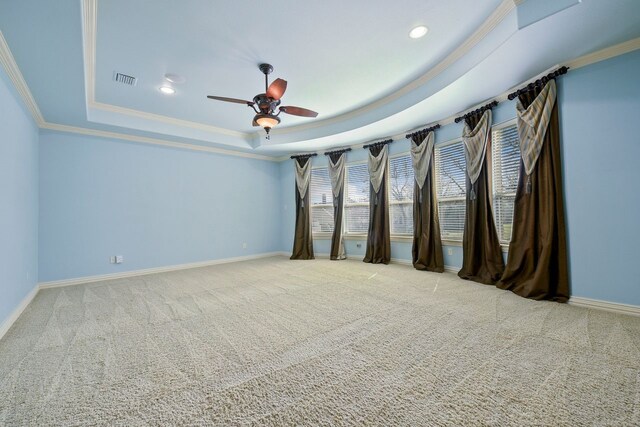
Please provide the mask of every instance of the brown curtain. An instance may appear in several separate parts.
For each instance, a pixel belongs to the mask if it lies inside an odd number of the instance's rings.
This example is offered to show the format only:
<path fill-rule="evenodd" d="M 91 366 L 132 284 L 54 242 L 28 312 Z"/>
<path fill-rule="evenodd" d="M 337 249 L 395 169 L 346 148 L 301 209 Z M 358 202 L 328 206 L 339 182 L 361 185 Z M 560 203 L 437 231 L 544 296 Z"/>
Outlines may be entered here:
<path fill-rule="evenodd" d="M 527 178 L 521 159 L 519 180 L 515 202 L 512 236 L 505 273 L 497 286 L 503 289 L 508 289 L 521 296 L 538 300 L 543 299 L 566 302 L 570 296 L 567 262 L 566 241 L 560 151 L 558 109 L 556 101 L 552 111 L 550 123 L 544 138 L 544 142 L 533 172 Z M 540 89 L 520 95 L 520 101 L 526 109 L 540 92 Z"/>
<path fill-rule="evenodd" d="M 416 184 L 414 185 L 413 208 L 414 231 L 412 251 L 412 258 L 414 269 L 440 272 L 444 272 L 444 265 L 437 205 L 434 176 L 433 171 L 433 154 L 429 164 L 429 168 L 422 189 Z M 411 138 L 418 146 L 426 140 L 423 135 L 416 135 Z"/>
<path fill-rule="evenodd" d="M 295 231 L 292 254 L 290 260 L 303 260 L 314 259 L 313 243 L 312 238 L 310 215 L 311 206 L 310 205 L 310 189 L 307 189 L 304 198 L 301 198 L 296 184 L 295 190 L 296 198 L 296 218 Z M 304 166 L 309 160 L 309 158 L 298 158 L 293 161 L 297 161 L 300 166 Z"/>
<path fill-rule="evenodd" d="M 370 199 L 369 206 L 370 210 L 368 234 L 366 252 L 363 262 L 378 264 L 377 263 L 389 264 L 391 258 L 390 239 L 390 231 L 388 201 L 388 185 L 387 181 L 388 169 L 388 160 L 383 178 L 377 195 L 374 190 L 373 185 L 369 182 L 370 190 Z M 384 145 L 374 146 L 369 148 L 371 154 L 377 157 L 383 149 Z"/>
<path fill-rule="evenodd" d="M 334 222 L 334 230 L 332 236 L 330 254 L 330 260 L 339 260 L 344 259 L 344 252 L 341 247 L 342 239 L 343 210 L 344 202 L 344 182 L 342 188 L 338 196 L 334 198 L 333 202 Z M 343 153 L 334 153 L 328 155 L 334 164 L 345 154 Z"/>
<path fill-rule="evenodd" d="M 466 212 L 463 239 L 463 267 L 458 273 L 458 277 L 486 284 L 496 284 L 502 276 L 504 269 L 504 262 L 498 237 L 495 227 L 491 205 L 490 176 L 491 156 L 491 134 L 489 133 L 485 157 L 481 170 L 476 182 L 472 185 L 467 174 L 466 179 Z M 483 115 L 477 114 L 466 119 L 470 128 L 474 129 Z M 475 196 L 472 201 L 471 193 L 473 189 Z"/>

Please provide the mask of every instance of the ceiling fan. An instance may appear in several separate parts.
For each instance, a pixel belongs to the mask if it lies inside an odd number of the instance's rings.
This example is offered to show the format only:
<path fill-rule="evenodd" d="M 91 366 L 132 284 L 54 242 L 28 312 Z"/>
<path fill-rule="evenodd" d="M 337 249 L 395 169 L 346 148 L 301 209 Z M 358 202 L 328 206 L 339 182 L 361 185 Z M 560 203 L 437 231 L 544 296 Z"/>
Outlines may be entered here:
<path fill-rule="evenodd" d="M 265 76 L 265 92 L 255 96 L 252 101 L 210 95 L 206 97 L 210 99 L 241 104 L 245 104 L 253 109 L 256 113 L 252 121 L 253 126 L 260 126 L 264 128 L 267 134 L 267 139 L 269 139 L 269 131 L 280 122 L 279 114 L 282 113 L 305 117 L 316 117 L 318 113 L 308 109 L 292 106 L 280 106 L 280 100 L 287 88 L 287 81 L 279 78 L 275 80 L 269 85 L 268 80 L 268 76 L 273 70 L 273 66 L 269 64 L 264 63 L 259 65 L 259 69 Z"/>

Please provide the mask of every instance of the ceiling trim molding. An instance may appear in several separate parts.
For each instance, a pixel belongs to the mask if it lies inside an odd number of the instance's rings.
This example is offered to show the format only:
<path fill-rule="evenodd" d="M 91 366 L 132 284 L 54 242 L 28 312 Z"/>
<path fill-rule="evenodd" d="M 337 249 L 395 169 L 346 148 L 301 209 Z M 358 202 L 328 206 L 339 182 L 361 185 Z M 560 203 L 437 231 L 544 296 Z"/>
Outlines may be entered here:
<path fill-rule="evenodd" d="M 0 32 L 0 62 L 39 128 L 62 132 L 73 133 L 163 146 L 168 147 L 221 154 L 277 162 L 288 160 L 289 156 L 276 157 L 244 152 L 238 150 L 204 146 L 120 133 L 46 122 L 29 88 L 1 31 Z M 638 37 L 565 62 L 563 63 L 572 69 L 576 69 L 631 52 L 640 49 L 640 37 Z M 557 65 L 491 99 L 504 101 L 514 88 L 528 83 L 545 74 L 550 70 L 559 67 Z M 436 121 L 442 125 L 450 124 L 461 113 L 457 113 L 444 119 Z M 406 132 L 392 137 L 394 140 L 403 138 Z M 83 4 L 90 3 L 95 4 L 97 0 L 84 0 Z M 349 146 L 355 148 L 360 147 L 360 142 Z M 435 122 L 422 125 L 418 128 L 427 127 Z M 508 0 L 502 4 L 514 1 Z M 473 110 L 473 107 L 464 111 Z M 331 147 L 333 149 L 342 147 Z M 483 101 L 480 105 L 487 102 Z"/>
<path fill-rule="evenodd" d="M 562 63 L 573 70 L 634 51 L 640 49 L 640 37 L 631 40 L 599 50 Z M 412 129 L 390 137 L 393 141 L 405 139 L 405 135 L 419 129 L 429 127 L 437 123 L 443 126 L 450 124 L 455 123 L 455 118 L 475 109 L 491 100 L 495 100 L 501 102 L 508 100 L 508 95 L 518 88 L 527 85 L 561 66 L 557 64 L 544 71 L 518 84 L 506 91 L 496 96 L 483 101 L 471 107 L 443 119 L 424 124 Z M 347 148 L 359 149 L 364 141 L 346 146 L 339 146 L 327 148 L 326 151 Z M 289 155 L 276 158 L 281 162 L 289 159 Z M 506 123 L 514 119 L 510 119 L 502 123 Z"/>
<path fill-rule="evenodd" d="M 516 0 L 503 0 L 500 4 L 482 24 L 461 44 L 443 60 L 430 69 L 424 74 L 393 93 L 357 109 L 339 115 L 332 118 L 300 125 L 277 129 L 274 134 L 284 134 L 311 129 L 345 121 L 386 105 L 407 94 L 431 80 L 465 55 L 500 24 L 516 7 Z M 137 110 L 97 102 L 95 98 L 95 72 L 97 29 L 97 16 L 98 0 L 83 0 L 83 17 L 85 61 L 85 79 L 87 87 L 87 108 L 96 108 L 112 112 L 181 126 L 239 137 L 248 140 L 260 134 L 259 132 L 242 132 L 207 125 L 200 123 L 178 119 Z"/>
<path fill-rule="evenodd" d="M 453 64 L 467 54 L 475 46 L 498 26 L 516 7 L 514 0 L 504 0 L 482 24 L 461 44 L 441 61 L 421 76 L 393 93 L 364 106 L 332 118 L 301 125 L 278 129 L 273 134 L 283 134 L 320 127 L 347 120 L 353 118 L 390 103 L 407 94 L 431 80 L 443 72 Z"/>
<path fill-rule="evenodd" d="M 640 49 L 640 37 L 615 45 L 611 46 L 566 62 L 566 66 L 570 67 L 570 69 L 577 69 L 595 63 L 618 56 Z"/>
<path fill-rule="evenodd" d="M 38 127 L 45 123 L 45 121 L 39 108 L 21 72 L 9 47 L 1 31 L 0 32 L 0 62 L 32 116 Z"/>
<path fill-rule="evenodd" d="M 93 129 L 46 122 L 40 127 L 43 129 L 67 133 L 72 133 L 103 138 L 123 140 L 140 143 L 157 145 L 166 147 L 175 148 L 233 156 L 277 162 L 278 158 L 265 155 L 256 154 L 221 148 L 202 146 L 154 138 Z"/>
<path fill-rule="evenodd" d="M 97 0 L 84 0 L 82 4 L 83 28 L 83 44 L 85 83 L 86 97 L 89 105 L 95 100 L 95 76 L 96 54 L 97 26 Z"/>
<path fill-rule="evenodd" d="M 84 0 L 82 3 L 83 14 L 83 38 L 84 60 L 85 78 L 87 109 L 97 109 L 113 113 L 125 115 L 182 127 L 190 128 L 212 133 L 216 133 L 239 138 L 249 141 L 252 135 L 248 133 L 212 126 L 197 122 L 189 121 L 142 111 L 99 102 L 95 100 L 96 76 L 97 40 L 97 22 L 98 0 Z"/>
<path fill-rule="evenodd" d="M 245 132 L 235 131 L 229 129 L 216 127 L 196 122 L 188 121 L 167 116 L 159 115 L 138 110 L 93 101 L 89 103 L 89 108 L 97 109 L 108 112 L 127 115 L 132 117 L 161 122 L 167 124 L 191 128 L 208 132 L 217 133 L 240 138 L 247 140 L 247 142 L 251 135 Z"/>

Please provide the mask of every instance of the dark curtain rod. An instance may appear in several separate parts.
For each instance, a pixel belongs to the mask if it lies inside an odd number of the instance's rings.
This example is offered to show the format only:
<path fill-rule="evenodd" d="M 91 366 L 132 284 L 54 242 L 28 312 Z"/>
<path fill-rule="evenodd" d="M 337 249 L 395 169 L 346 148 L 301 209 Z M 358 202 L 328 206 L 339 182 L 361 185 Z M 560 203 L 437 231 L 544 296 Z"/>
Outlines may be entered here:
<path fill-rule="evenodd" d="M 463 120 L 467 118 L 475 115 L 484 113 L 487 110 L 489 110 L 498 105 L 498 101 L 493 101 L 477 109 L 455 118 L 455 123 L 458 123 Z"/>
<path fill-rule="evenodd" d="M 366 149 L 370 147 L 379 146 L 385 145 L 393 142 L 393 139 L 388 139 L 386 140 L 370 144 L 367 144 L 362 147 L 365 149 Z"/>
<path fill-rule="evenodd" d="M 289 158 L 294 159 L 301 159 L 308 158 L 312 157 L 317 156 L 317 153 L 312 153 L 310 154 L 293 155 Z"/>
<path fill-rule="evenodd" d="M 556 70 L 518 90 L 513 92 L 507 96 L 509 100 L 513 100 L 521 94 L 531 91 L 538 87 L 544 86 L 548 82 L 553 79 L 561 75 L 566 74 L 569 69 L 566 65 Z"/>
<path fill-rule="evenodd" d="M 324 155 L 339 154 L 353 150 L 350 148 L 343 148 L 345 149 L 341 149 L 330 151 L 325 152 Z"/>
<path fill-rule="evenodd" d="M 425 135 L 425 136 L 430 132 L 440 128 L 440 124 L 436 124 L 436 125 L 423 129 L 410 133 L 405 136 L 405 138 L 409 139 L 413 137 L 414 136 L 421 135 Z"/>

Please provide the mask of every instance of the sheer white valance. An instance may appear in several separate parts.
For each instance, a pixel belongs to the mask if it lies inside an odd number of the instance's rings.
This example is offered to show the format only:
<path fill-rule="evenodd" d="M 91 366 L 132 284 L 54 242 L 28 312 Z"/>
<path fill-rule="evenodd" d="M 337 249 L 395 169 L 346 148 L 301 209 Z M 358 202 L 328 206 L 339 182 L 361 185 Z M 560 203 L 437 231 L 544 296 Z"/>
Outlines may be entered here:
<path fill-rule="evenodd" d="M 412 139 L 411 144 L 411 154 L 415 180 L 421 190 L 423 186 L 428 173 L 434 145 L 434 132 L 429 132 L 419 146 Z"/>
<path fill-rule="evenodd" d="M 330 155 L 328 161 L 328 170 L 331 181 L 332 191 L 334 199 L 338 197 L 343 188 L 344 184 L 346 155 L 343 153 L 334 165 Z"/>
<path fill-rule="evenodd" d="M 488 139 L 491 131 L 492 119 L 492 110 L 486 110 L 478 123 L 472 131 L 466 121 L 465 122 L 462 138 L 465 146 L 465 155 L 467 175 L 472 185 L 475 183 L 482 169 L 485 156 Z"/>
<path fill-rule="evenodd" d="M 311 173 L 311 158 L 308 158 L 304 166 L 300 166 L 300 165 L 297 159 L 294 159 L 295 169 L 296 183 L 299 194 L 301 199 L 304 199 L 308 189 L 310 181 Z"/>
<path fill-rule="evenodd" d="M 385 144 L 382 148 L 379 154 L 376 156 L 373 155 L 369 149 L 368 156 L 368 169 L 370 177 L 370 181 L 376 194 L 378 193 L 385 175 L 388 163 L 388 146 Z"/>
<path fill-rule="evenodd" d="M 556 99 L 556 85 L 555 80 L 550 80 L 526 110 L 519 99 L 516 104 L 517 116 L 517 127 L 518 129 L 520 150 L 526 174 L 530 175 L 533 171 L 543 145 L 545 135 L 550 123 L 551 116 Z"/>

